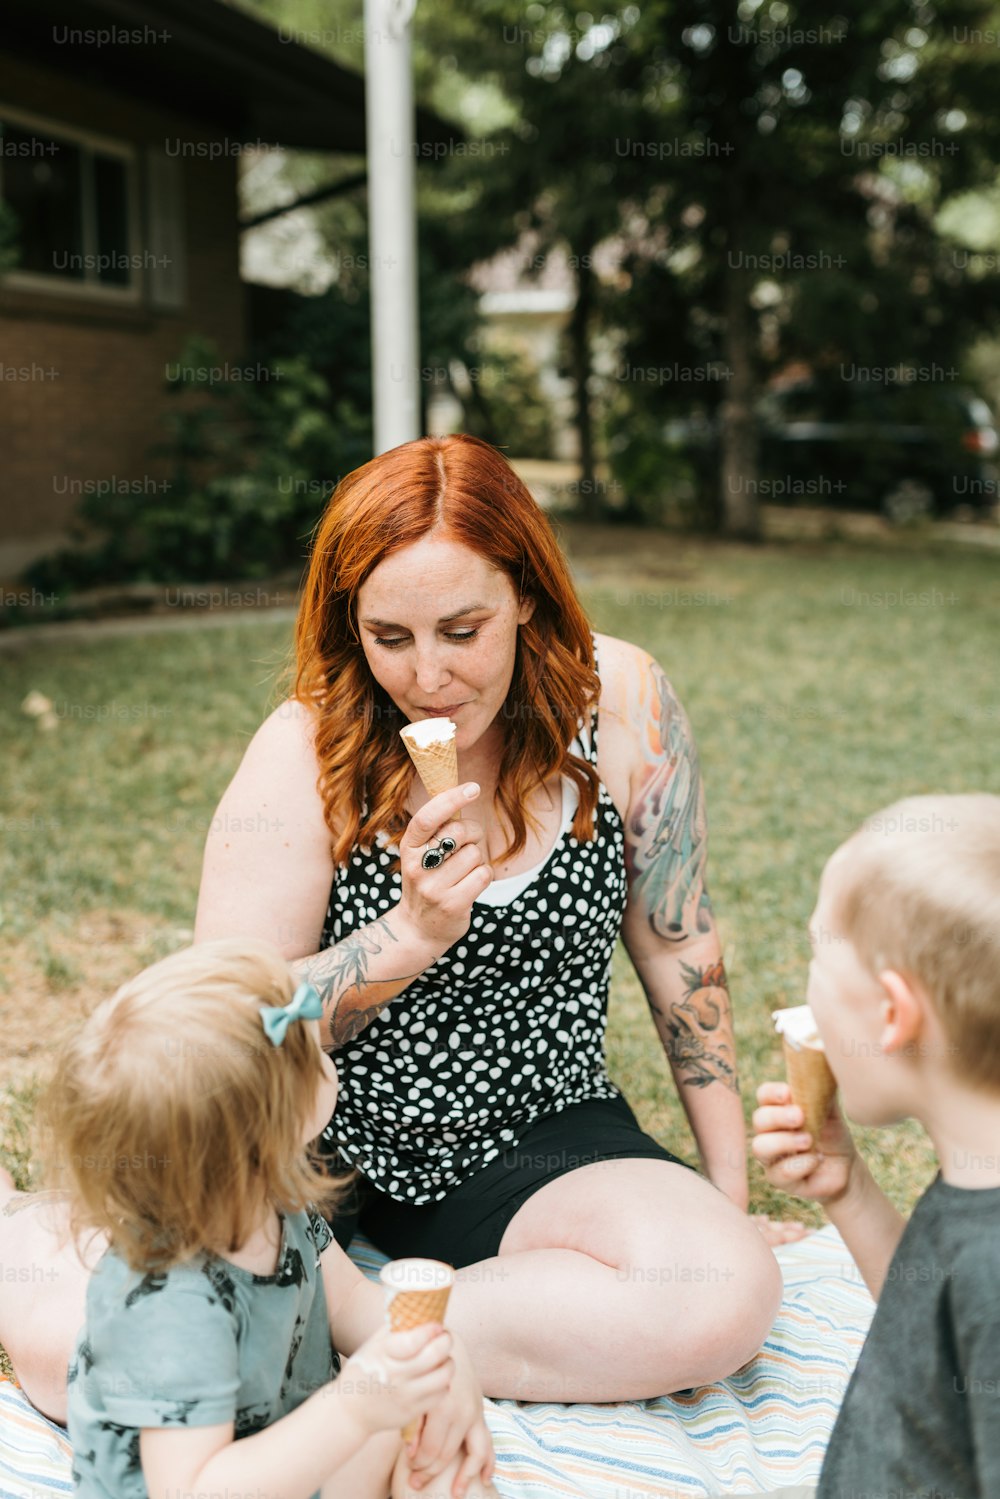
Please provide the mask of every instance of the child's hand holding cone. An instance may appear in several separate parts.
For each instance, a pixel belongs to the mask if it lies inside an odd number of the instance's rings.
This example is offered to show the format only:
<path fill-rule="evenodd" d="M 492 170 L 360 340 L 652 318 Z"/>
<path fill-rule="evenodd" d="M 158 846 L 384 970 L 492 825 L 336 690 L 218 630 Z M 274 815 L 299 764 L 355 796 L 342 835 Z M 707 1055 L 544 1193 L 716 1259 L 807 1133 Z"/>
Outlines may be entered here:
<path fill-rule="evenodd" d="M 758 1107 L 752 1117 L 754 1135 L 751 1144 L 752 1153 L 762 1166 L 770 1185 L 781 1191 L 822 1204 L 832 1203 L 844 1196 L 851 1183 L 858 1157 L 851 1134 L 834 1102 L 818 1139 L 804 1131 L 802 1109 L 793 1100 L 787 1082 L 767 1082 L 757 1088 Z"/>
<path fill-rule="evenodd" d="M 405 1331 L 431 1323 L 443 1324 L 448 1301 L 454 1281 L 454 1269 L 442 1262 L 416 1258 L 393 1260 L 383 1267 L 379 1275 L 387 1295 L 386 1316 L 392 1331 Z M 415 1437 L 419 1428 L 419 1421 L 411 1421 L 403 1430 L 403 1438 L 408 1444 Z"/>
<path fill-rule="evenodd" d="M 775 1013 L 775 1022 L 782 1035 L 788 1082 L 762 1084 L 757 1091 L 758 1107 L 753 1116 L 752 1154 L 761 1162 L 771 1186 L 810 1200 L 827 1203 L 837 1200 L 846 1192 L 857 1156 L 852 1137 L 835 1104 L 836 1083 L 807 1005 Z"/>

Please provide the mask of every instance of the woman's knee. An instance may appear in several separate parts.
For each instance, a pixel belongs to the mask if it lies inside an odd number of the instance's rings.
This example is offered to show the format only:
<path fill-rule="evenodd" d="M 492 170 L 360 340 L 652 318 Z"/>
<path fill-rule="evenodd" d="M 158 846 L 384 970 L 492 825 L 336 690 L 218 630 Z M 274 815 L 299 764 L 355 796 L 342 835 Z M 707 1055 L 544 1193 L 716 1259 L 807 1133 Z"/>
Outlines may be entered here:
<path fill-rule="evenodd" d="M 699 1346 L 697 1382 L 711 1382 L 730 1375 L 750 1361 L 761 1350 L 781 1306 L 783 1290 L 782 1276 L 777 1260 L 756 1229 L 747 1219 L 747 1230 L 715 1262 L 716 1274 L 707 1288 Z"/>
<path fill-rule="evenodd" d="M 779 1310 L 782 1297 L 782 1277 L 776 1259 L 753 1224 L 734 1208 L 732 1217 L 726 1217 L 723 1231 L 690 1237 L 665 1252 L 666 1239 L 646 1236 L 630 1245 L 627 1257 L 615 1272 L 616 1282 L 628 1284 L 629 1321 L 634 1330 L 633 1348 L 645 1347 L 647 1371 L 658 1364 L 661 1372 L 652 1376 L 666 1380 L 661 1391 L 712 1382 L 735 1372 L 759 1351 Z"/>

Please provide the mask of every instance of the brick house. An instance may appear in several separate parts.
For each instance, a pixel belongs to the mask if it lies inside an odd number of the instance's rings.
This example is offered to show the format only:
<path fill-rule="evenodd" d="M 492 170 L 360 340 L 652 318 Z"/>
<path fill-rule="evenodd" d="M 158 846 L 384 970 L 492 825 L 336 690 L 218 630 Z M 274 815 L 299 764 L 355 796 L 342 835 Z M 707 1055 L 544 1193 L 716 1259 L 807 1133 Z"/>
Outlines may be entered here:
<path fill-rule="evenodd" d="M 147 450 L 163 438 L 164 372 L 192 332 L 211 338 L 227 362 L 244 353 L 249 333 L 247 291 L 239 276 L 238 171 L 245 150 L 269 146 L 327 151 L 358 159 L 365 150 L 363 78 L 219 0 L 6 0 L 0 53 L 0 215 L 16 217 L 19 260 L 0 280 L 0 581 L 10 581 L 32 560 L 61 544 L 80 495 L 107 481 L 139 495 L 157 480 Z M 420 141 L 452 138 L 445 125 L 422 111 L 417 114 Z"/>

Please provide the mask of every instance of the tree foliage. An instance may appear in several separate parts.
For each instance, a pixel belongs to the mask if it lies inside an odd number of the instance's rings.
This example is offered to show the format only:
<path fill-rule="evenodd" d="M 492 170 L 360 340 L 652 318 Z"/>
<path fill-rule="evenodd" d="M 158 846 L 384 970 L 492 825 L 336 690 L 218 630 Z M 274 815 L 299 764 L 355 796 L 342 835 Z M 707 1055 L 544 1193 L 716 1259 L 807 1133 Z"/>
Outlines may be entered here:
<path fill-rule="evenodd" d="M 459 110 L 471 146 L 423 176 L 422 248 L 433 280 L 453 291 L 469 264 L 516 243 L 530 243 L 536 272 L 559 247 L 575 279 L 575 305 L 566 363 L 574 378 L 584 477 L 592 480 L 603 428 L 620 470 L 651 480 L 655 450 L 668 419 L 701 411 L 718 441 L 701 517 L 737 535 L 755 535 L 755 408 L 767 378 L 795 363 L 840 379 L 842 368 L 909 368 L 954 380 L 976 338 L 996 332 L 1000 294 L 995 264 L 969 263 L 960 228 L 942 210 L 995 184 L 1000 125 L 994 102 L 1000 70 L 996 7 L 981 0 L 835 0 L 832 13 L 781 0 L 604 0 L 599 12 L 578 11 L 559 0 L 485 0 L 460 8 L 450 0 L 420 0 L 414 24 L 417 89 L 430 104 Z M 328 32 L 359 37 L 361 4 L 319 6 L 319 0 L 258 0 L 271 15 L 324 11 Z M 679 470 L 664 462 L 664 495 L 642 497 L 646 512 L 664 499 Z M 473 308 L 468 321 L 447 331 L 440 343 L 472 337 Z M 595 342 L 606 350 L 604 374 L 594 371 Z M 436 323 L 441 306 L 424 325 L 433 344 Z"/>

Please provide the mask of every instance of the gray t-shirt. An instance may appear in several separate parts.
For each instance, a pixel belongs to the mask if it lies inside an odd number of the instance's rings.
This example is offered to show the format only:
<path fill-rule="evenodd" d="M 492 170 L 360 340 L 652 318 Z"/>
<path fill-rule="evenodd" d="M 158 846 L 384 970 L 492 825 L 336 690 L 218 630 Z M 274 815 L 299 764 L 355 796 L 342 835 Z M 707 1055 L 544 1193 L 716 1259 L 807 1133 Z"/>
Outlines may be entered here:
<path fill-rule="evenodd" d="M 964 1189 L 947 1184 L 938 1176 L 918 1203 L 893 1258 L 867 1339 L 836 1422 L 820 1478 L 817 1499 L 996 1499 L 1000 1494 L 1000 1188 Z"/>
<path fill-rule="evenodd" d="M 85 1321 L 68 1374 L 68 1428 L 74 1451 L 73 1474 L 75 1493 L 88 1499 L 147 1499 L 139 1454 L 140 1429 L 180 1425 L 201 1426 L 234 1421 L 236 1439 L 251 1435 L 289 1413 L 338 1372 L 340 1364 L 332 1345 L 319 1257 L 333 1237 L 322 1217 L 310 1211 L 286 1217 L 276 1273 L 263 1277 L 217 1257 L 202 1256 L 159 1275 L 132 1271 L 111 1249 L 100 1259 L 88 1286 Z"/>

